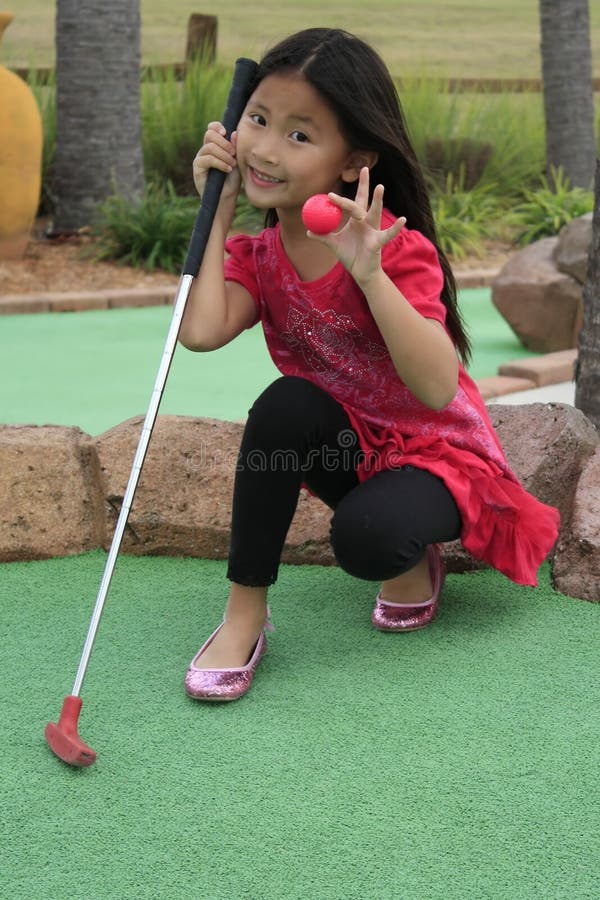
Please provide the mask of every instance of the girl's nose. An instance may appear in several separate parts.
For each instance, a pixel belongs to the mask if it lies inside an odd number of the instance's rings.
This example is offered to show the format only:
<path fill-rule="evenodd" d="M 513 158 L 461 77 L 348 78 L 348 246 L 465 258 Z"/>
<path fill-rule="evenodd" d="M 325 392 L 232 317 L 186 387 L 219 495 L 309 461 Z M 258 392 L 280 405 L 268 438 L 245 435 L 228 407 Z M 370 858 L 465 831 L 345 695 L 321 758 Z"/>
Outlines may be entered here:
<path fill-rule="evenodd" d="M 265 129 L 263 134 L 257 139 L 253 147 L 253 154 L 256 159 L 267 164 L 274 165 L 278 159 L 277 142 L 276 137 Z"/>

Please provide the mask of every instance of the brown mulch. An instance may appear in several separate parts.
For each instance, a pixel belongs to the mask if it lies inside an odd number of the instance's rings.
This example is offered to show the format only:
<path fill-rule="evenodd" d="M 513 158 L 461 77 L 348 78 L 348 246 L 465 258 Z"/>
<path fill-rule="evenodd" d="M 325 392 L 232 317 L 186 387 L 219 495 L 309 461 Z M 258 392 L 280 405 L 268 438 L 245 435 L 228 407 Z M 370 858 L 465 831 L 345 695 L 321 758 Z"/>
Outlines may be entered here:
<path fill-rule="evenodd" d="M 180 277 L 160 270 L 151 272 L 107 261 L 99 261 L 93 258 L 94 240 L 86 234 L 66 239 L 48 239 L 38 231 L 28 243 L 24 256 L 19 260 L 0 259 L 0 295 L 17 294 L 34 294 L 48 292 L 66 293 L 121 288 L 140 288 L 170 286 L 176 287 Z"/>
<path fill-rule="evenodd" d="M 0 295 L 88 291 L 119 288 L 136 288 L 171 286 L 175 289 L 180 277 L 160 270 L 151 272 L 110 262 L 94 260 L 90 254 L 93 249 L 93 240 L 88 234 L 61 240 L 45 238 L 43 232 L 38 229 L 27 246 L 24 257 L 19 260 L 0 260 Z M 452 262 L 455 272 L 500 268 L 515 251 L 510 246 L 491 242 L 486 247 L 482 258 L 474 256 Z"/>

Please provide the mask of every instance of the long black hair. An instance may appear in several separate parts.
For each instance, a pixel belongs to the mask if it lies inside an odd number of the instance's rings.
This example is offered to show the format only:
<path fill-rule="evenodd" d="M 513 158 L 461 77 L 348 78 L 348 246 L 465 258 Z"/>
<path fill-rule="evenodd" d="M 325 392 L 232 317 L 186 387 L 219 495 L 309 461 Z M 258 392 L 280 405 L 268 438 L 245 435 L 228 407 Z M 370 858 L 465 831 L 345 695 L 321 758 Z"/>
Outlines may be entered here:
<path fill-rule="evenodd" d="M 374 49 L 357 37 L 341 29 L 311 28 L 294 34 L 280 42 L 265 54 L 259 65 L 255 86 L 268 75 L 284 72 L 298 72 L 319 92 L 337 117 L 342 134 L 353 149 L 377 151 L 378 159 L 371 172 L 371 192 L 378 183 L 385 187 L 384 204 L 396 216 L 405 216 L 409 227 L 422 233 L 436 248 L 444 278 L 441 298 L 447 310 L 447 324 L 461 358 L 466 364 L 470 356 L 470 344 L 458 309 L 456 285 L 450 264 L 439 244 L 425 179 L 410 140 L 396 87 L 383 61 Z M 352 199 L 355 195 L 356 184 L 344 184 L 343 193 Z M 274 225 L 277 221 L 276 210 L 268 210 L 265 225 Z"/>

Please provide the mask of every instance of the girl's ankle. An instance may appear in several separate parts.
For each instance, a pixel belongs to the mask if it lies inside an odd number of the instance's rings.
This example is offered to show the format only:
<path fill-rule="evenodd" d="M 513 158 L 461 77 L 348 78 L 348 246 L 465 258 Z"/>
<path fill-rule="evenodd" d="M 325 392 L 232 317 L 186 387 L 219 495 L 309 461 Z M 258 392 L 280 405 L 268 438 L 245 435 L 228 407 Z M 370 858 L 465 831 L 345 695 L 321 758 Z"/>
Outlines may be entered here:
<path fill-rule="evenodd" d="M 416 602 L 425 602 L 431 598 L 432 590 L 432 583 L 427 556 L 415 568 L 394 579 L 383 582 L 380 593 L 381 599 L 392 603 L 403 604 L 409 606 Z"/>
<path fill-rule="evenodd" d="M 224 619 L 229 624 L 243 629 L 257 627 L 263 627 L 267 617 L 267 587 L 261 587 L 255 588 L 232 584 L 229 599 L 226 607 Z"/>

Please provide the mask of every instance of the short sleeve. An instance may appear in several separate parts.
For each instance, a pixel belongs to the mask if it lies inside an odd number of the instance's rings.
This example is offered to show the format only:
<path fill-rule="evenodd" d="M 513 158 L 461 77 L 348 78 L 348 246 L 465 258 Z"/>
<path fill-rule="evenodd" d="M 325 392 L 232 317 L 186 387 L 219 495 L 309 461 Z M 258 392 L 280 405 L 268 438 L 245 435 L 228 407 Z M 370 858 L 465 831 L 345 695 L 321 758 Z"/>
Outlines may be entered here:
<path fill-rule="evenodd" d="M 382 256 L 382 265 L 386 273 L 409 303 L 424 317 L 433 319 L 445 324 L 446 318 L 446 308 L 441 298 L 444 282 L 444 278 L 435 246 L 418 231 L 404 228 L 397 237 L 384 248 Z"/>
<path fill-rule="evenodd" d="M 256 322 L 260 317 L 260 293 L 256 270 L 254 254 L 254 243 L 256 239 L 247 235 L 241 234 L 227 239 L 225 246 L 225 250 L 228 255 L 225 260 L 224 267 L 225 280 L 239 283 L 249 292 L 255 303 L 257 315 Z"/>

